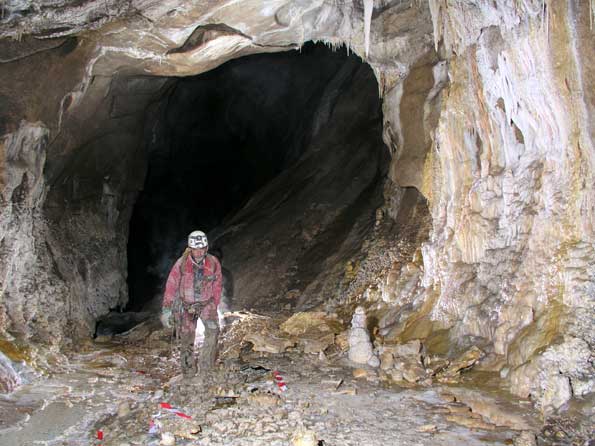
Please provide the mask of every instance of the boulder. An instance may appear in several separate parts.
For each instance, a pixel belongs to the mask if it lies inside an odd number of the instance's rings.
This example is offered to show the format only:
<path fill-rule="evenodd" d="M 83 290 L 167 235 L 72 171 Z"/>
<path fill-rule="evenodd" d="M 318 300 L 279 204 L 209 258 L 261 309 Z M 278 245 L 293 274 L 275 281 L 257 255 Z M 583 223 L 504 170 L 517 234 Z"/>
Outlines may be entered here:
<path fill-rule="evenodd" d="M 343 326 L 339 320 L 322 312 L 301 312 L 294 315 L 280 325 L 281 331 L 296 338 L 297 343 L 302 347 L 305 353 L 318 353 L 322 352 L 335 342 L 335 334 L 341 333 Z"/>
<path fill-rule="evenodd" d="M 321 353 L 334 343 L 335 339 L 335 335 L 332 333 L 328 333 L 326 334 L 320 334 L 316 337 L 306 337 L 298 339 L 298 344 L 303 347 L 304 353 Z"/>
<path fill-rule="evenodd" d="M 477 361 L 483 357 L 484 353 L 476 346 L 473 346 L 466 351 L 457 359 L 452 362 L 441 374 L 441 376 L 446 378 L 453 377 L 459 374 L 462 370 L 467 369 L 473 366 Z"/>
<path fill-rule="evenodd" d="M 394 365 L 394 370 L 397 370 L 402 376 L 404 380 L 411 383 L 415 383 L 426 377 L 425 369 L 417 362 L 409 361 L 396 361 Z"/>
<path fill-rule="evenodd" d="M 419 358 L 421 353 L 422 348 L 422 344 L 420 340 L 413 340 L 403 344 L 398 344 L 390 347 L 394 356 L 399 357 L 414 357 Z"/>
<path fill-rule="evenodd" d="M 380 368 L 383 370 L 388 370 L 394 367 L 394 357 L 392 353 L 388 351 L 384 351 L 380 356 Z"/>
<path fill-rule="evenodd" d="M 263 352 L 275 354 L 278 354 L 283 352 L 289 348 L 295 346 L 296 342 L 287 338 L 279 337 L 272 335 L 274 334 L 266 333 L 251 333 L 244 337 L 244 340 L 253 344 L 253 350 L 259 352 Z"/>
<path fill-rule="evenodd" d="M 343 332 L 343 326 L 339 320 L 330 316 L 323 312 L 300 312 L 295 314 L 283 323 L 280 325 L 280 329 L 287 334 L 294 336 L 303 336 L 313 332 L 324 333 L 333 333 L 337 334 Z"/>
<path fill-rule="evenodd" d="M 435 357 L 426 358 L 424 360 L 427 371 L 433 375 L 436 375 L 444 370 L 450 365 L 450 361 L 447 359 L 434 356 Z"/>

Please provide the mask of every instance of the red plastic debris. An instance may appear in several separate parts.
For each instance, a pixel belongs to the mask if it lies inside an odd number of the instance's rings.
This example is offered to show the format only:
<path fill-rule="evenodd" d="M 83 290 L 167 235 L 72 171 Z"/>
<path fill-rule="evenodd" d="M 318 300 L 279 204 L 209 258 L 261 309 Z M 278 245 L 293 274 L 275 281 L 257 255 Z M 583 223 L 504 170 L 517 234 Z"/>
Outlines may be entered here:
<path fill-rule="evenodd" d="M 283 392 L 287 390 L 287 387 L 285 381 L 284 383 L 284 378 L 280 375 L 278 371 L 273 371 L 272 373 L 275 380 L 278 388 Z"/>
<path fill-rule="evenodd" d="M 192 419 L 192 417 L 186 414 L 179 409 L 172 407 L 169 403 L 161 402 L 160 405 L 161 408 L 166 410 L 180 417 L 187 419 Z"/>
<path fill-rule="evenodd" d="M 98 430 L 97 433 L 97 439 L 99 440 L 103 440 L 104 436 L 103 432 L 100 430 Z"/>

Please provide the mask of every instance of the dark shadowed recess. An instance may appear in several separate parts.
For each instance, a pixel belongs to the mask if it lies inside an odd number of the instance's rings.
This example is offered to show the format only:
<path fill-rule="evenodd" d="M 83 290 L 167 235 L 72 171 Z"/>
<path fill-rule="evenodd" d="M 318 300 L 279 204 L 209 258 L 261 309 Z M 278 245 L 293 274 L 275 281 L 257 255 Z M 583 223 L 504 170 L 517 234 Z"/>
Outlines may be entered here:
<path fill-rule="evenodd" d="M 131 221 L 128 248 L 130 310 L 138 311 L 147 302 L 161 294 L 169 268 L 183 251 L 187 234 L 194 229 L 210 230 L 225 225 L 253 196 L 281 173 L 291 169 L 304 155 L 319 124 L 315 116 L 321 105 L 322 96 L 331 81 L 343 69 L 363 65 L 359 58 L 342 50 L 334 51 L 321 44 L 307 44 L 301 51 L 251 56 L 232 61 L 202 75 L 174 80 L 161 100 L 148 108 L 145 128 L 145 143 L 148 156 L 148 172 L 144 188 L 135 205 Z M 380 100 L 376 97 L 378 113 L 372 126 L 380 127 Z M 370 69 L 369 81 L 374 84 L 371 91 L 377 91 L 374 77 Z"/>

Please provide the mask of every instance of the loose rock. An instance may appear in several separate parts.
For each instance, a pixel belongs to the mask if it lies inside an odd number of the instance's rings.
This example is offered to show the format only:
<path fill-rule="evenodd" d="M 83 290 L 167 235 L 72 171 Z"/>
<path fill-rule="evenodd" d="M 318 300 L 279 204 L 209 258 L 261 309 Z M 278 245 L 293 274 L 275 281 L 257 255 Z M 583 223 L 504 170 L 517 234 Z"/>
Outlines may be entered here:
<path fill-rule="evenodd" d="M 126 401 L 123 402 L 118 405 L 117 416 L 121 418 L 126 416 L 130 414 L 131 409 L 129 403 Z"/>
<path fill-rule="evenodd" d="M 536 446 L 537 444 L 535 434 L 529 431 L 523 431 L 520 435 L 513 440 L 514 446 Z"/>
<path fill-rule="evenodd" d="M 356 368 L 358 369 L 354 369 L 352 373 L 355 379 L 365 378 L 369 375 L 367 370 L 360 368 Z"/>
<path fill-rule="evenodd" d="M 317 436 L 315 432 L 308 430 L 299 430 L 292 439 L 292 446 L 317 446 L 318 444 Z"/>
<path fill-rule="evenodd" d="M 161 438 L 160 445 L 165 446 L 173 446 L 176 444 L 176 440 L 174 435 L 172 433 L 168 432 L 164 432 L 161 434 Z"/>

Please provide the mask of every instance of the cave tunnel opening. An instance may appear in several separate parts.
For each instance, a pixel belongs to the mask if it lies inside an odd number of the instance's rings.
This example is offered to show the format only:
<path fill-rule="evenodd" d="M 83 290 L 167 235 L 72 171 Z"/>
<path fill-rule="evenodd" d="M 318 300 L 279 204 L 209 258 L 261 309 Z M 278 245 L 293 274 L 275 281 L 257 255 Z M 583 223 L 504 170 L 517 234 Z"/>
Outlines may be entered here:
<path fill-rule="evenodd" d="M 330 252 L 354 252 L 361 244 L 363 235 L 374 219 L 374 209 L 382 203 L 382 181 L 386 173 L 387 151 L 382 141 L 382 112 L 376 79 L 370 67 L 345 49 L 334 51 L 324 45 L 309 43 L 299 51 L 248 56 L 228 62 L 213 70 L 194 77 L 171 79 L 161 99 L 151 105 L 146 114 L 144 139 L 147 167 L 145 184 L 136 201 L 129 226 L 128 255 L 129 311 L 139 311 L 159 302 L 169 270 L 185 248 L 188 233 L 198 228 L 208 233 L 212 252 L 226 255 L 222 263 L 225 271 L 231 271 L 244 299 L 236 299 L 235 305 L 252 306 L 255 299 L 285 295 L 295 289 L 304 289 L 328 264 Z"/>

